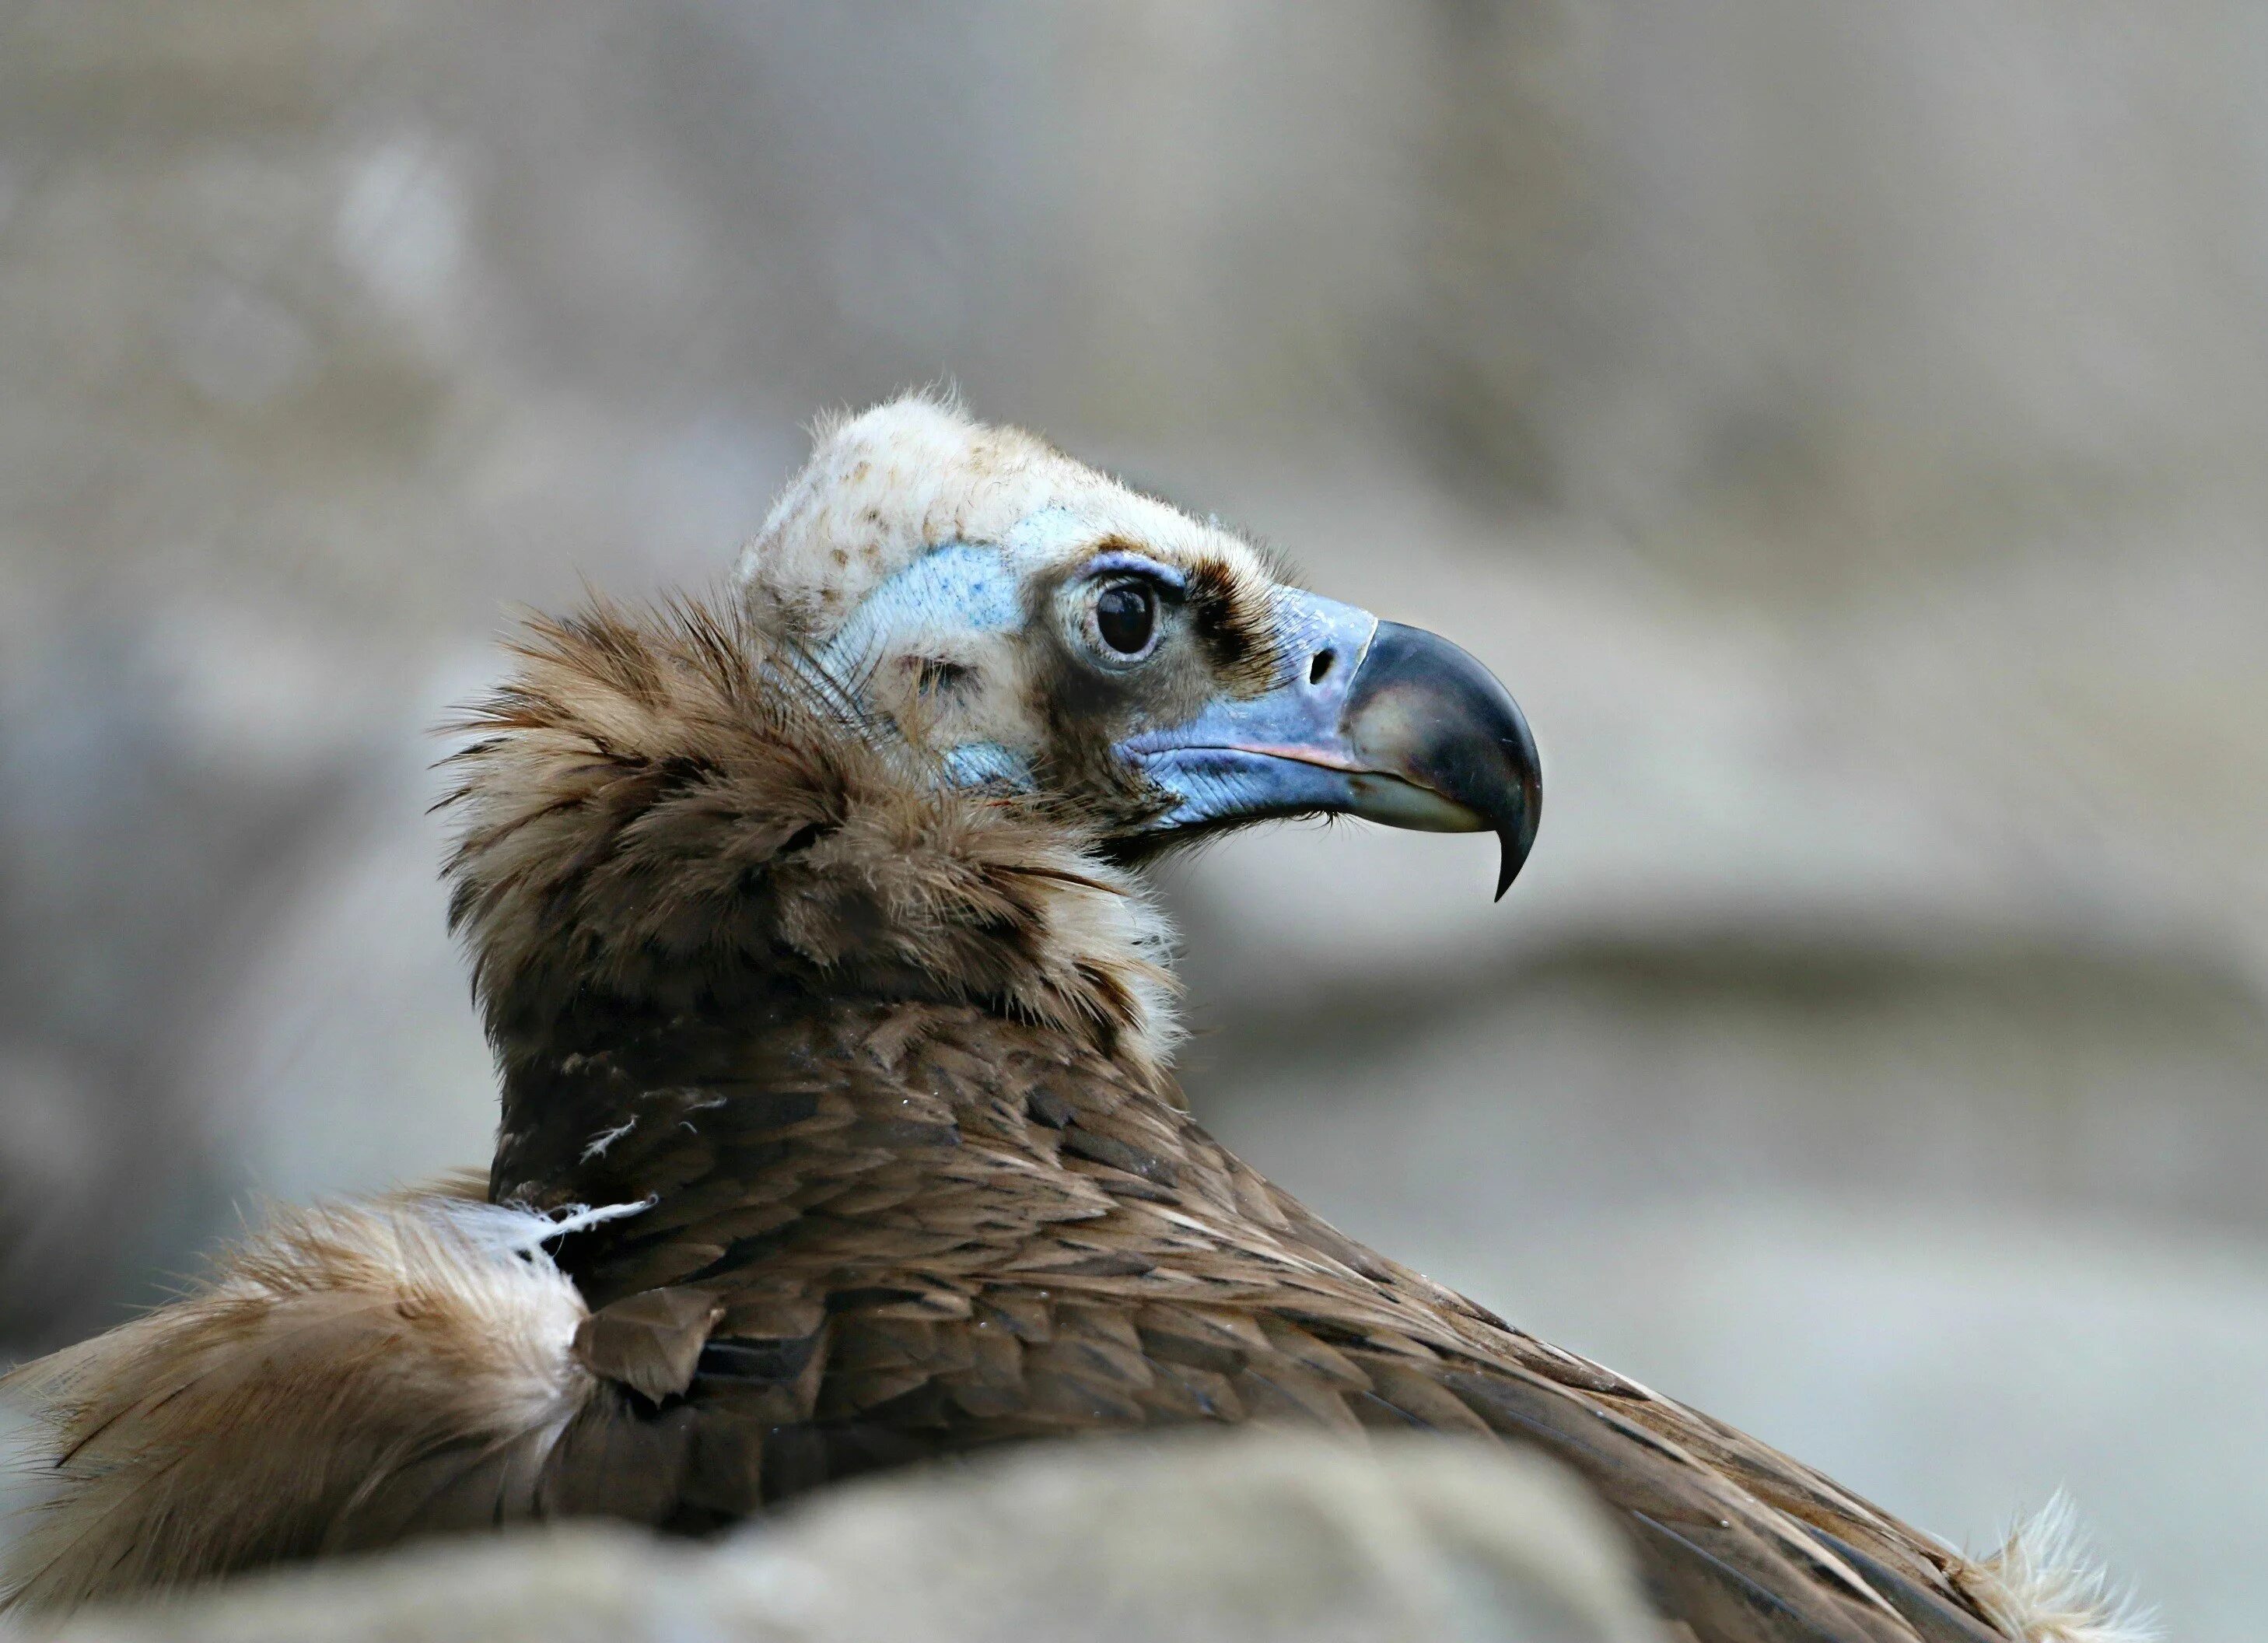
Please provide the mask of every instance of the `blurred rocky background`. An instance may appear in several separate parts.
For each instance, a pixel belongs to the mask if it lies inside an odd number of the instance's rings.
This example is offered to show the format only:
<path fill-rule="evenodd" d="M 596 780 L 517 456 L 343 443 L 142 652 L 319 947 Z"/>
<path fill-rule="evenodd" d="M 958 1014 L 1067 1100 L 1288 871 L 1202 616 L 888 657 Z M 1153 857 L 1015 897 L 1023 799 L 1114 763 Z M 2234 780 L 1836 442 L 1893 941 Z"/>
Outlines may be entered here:
<path fill-rule="evenodd" d="M 1235 842 L 1172 871 L 1194 991 L 1189 1082 L 1214 1127 L 1344 1226 L 1553 1336 L 1800 1453 L 1903 1514 L 1975 1544 L 2061 1485 L 2186 1643 L 2250 1639 L 2268 1581 L 2268 11 L 2245 0 L 1719 0 L 904 5 L 706 0 L 0 0 L 0 1359 L 58 1344 L 155 1296 L 254 1199 L 362 1187 L 486 1157 L 490 1074 L 441 919 L 430 724 L 482 684 L 507 608 L 715 579 L 795 461 L 814 411 L 950 377 L 972 402 L 1285 547 L 1330 592 L 1454 634 L 1513 683 L 1544 742 L 1549 813 L 1528 875 L 1491 909 L 1492 851 L 1469 840 L 1296 828 Z"/>

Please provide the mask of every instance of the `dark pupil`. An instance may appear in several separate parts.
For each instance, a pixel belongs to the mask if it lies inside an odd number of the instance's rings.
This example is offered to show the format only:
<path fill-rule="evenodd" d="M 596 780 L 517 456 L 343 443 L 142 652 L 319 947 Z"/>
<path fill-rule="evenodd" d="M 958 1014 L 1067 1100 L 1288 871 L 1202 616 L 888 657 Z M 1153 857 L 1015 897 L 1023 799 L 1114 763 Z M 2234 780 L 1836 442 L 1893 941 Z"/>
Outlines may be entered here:
<path fill-rule="evenodd" d="M 1105 643 L 1121 654 L 1139 654 L 1149 644 L 1155 620 L 1155 598 L 1151 589 L 1139 583 L 1126 582 L 1110 586 L 1101 593 L 1096 608 L 1097 629 Z"/>

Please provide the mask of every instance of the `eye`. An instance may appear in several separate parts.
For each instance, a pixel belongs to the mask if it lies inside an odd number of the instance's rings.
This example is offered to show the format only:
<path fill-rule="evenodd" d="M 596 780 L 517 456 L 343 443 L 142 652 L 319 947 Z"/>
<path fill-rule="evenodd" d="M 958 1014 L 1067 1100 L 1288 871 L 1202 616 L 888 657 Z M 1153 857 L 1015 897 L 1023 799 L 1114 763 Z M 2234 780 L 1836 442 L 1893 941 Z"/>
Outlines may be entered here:
<path fill-rule="evenodd" d="M 1158 600 L 1155 590 L 1145 581 L 1130 578 L 1111 583 L 1101 591 L 1094 607 L 1094 624 L 1103 645 L 1121 657 L 1131 659 L 1145 655 L 1152 645 L 1157 626 Z"/>

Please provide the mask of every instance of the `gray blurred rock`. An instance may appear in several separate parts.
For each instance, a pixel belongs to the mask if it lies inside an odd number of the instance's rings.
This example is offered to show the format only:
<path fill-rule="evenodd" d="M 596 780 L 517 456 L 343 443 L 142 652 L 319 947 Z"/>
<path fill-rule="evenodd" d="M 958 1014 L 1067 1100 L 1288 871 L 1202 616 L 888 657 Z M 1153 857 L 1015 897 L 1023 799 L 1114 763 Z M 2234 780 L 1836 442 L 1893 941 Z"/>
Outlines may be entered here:
<path fill-rule="evenodd" d="M 1315 1438 L 1248 1434 L 1145 1444 L 1126 1440 L 1063 1446 L 830 1491 L 780 1521 L 706 1549 L 596 1526 L 408 1551 L 348 1566 L 265 1577 L 172 1605 L 91 1614 L 50 1635 L 61 1643 L 1649 1643 L 1659 1637 L 1611 1531 L 1578 1486 L 1548 1462 L 1480 1446 L 1413 1439 L 1360 1449 Z"/>

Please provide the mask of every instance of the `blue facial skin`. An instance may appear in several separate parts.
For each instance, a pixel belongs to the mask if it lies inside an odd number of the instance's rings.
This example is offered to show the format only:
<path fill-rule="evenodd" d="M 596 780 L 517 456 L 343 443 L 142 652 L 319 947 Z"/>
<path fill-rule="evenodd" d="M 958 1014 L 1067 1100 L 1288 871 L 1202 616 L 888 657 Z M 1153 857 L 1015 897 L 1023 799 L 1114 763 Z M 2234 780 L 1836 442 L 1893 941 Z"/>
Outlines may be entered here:
<path fill-rule="evenodd" d="M 1498 832 L 1504 846 L 1498 895 L 1528 854 L 1540 801 L 1540 759 L 1515 702 L 1475 659 L 1439 637 L 1380 620 L 1367 611 L 1295 589 L 1270 593 L 1278 677 L 1254 697 L 1217 696 L 1181 725 L 1144 731 L 1115 745 L 1114 752 L 1163 802 L 1146 830 L 1157 835 L 1275 817 L 1340 813 L 1410 829 Z M 935 548 L 873 589 L 816 659 L 824 676 L 859 691 L 880 644 L 909 632 L 1005 632 L 1023 622 L 1015 560 L 1042 536 L 1077 524 L 1052 508 L 1022 521 L 1005 545 L 952 542 Z M 1034 780 L 1026 757 L 989 739 L 944 750 L 941 776 L 953 786 L 1029 789 Z M 1170 581 L 1174 572 L 1137 554 L 1100 556 L 1090 571 L 1122 568 Z"/>
<path fill-rule="evenodd" d="M 1183 725 L 1138 733 L 1117 745 L 1117 754 L 1177 801 L 1152 824 L 1161 832 L 1226 822 L 1322 813 L 1351 814 L 1396 825 L 1435 830 L 1469 830 L 1481 824 L 1473 814 L 1386 770 L 1351 731 L 1350 695 L 1380 625 L 1371 612 L 1302 592 L 1284 589 L 1276 595 L 1283 674 L 1275 687 L 1251 699 L 1216 698 Z"/>
<path fill-rule="evenodd" d="M 948 785 L 961 789 L 991 785 L 1027 792 L 1035 785 L 1027 762 L 1003 744 L 990 740 L 967 743 L 947 749 L 942 756 L 943 774 Z"/>
<path fill-rule="evenodd" d="M 1183 725 L 1140 733 L 1118 744 L 1115 751 L 1179 802 L 1152 824 L 1159 830 L 1350 807 L 1354 776 L 1341 733 L 1349 687 L 1366 657 L 1378 620 L 1367 611 L 1301 592 L 1285 589 L 1277 595 L 1278 642 L 1285 667 L 1275 687 L 1247 700 L 1217 696 Z M 1316 679 L 1317 658 L 1329 656 Z"/>
<path fill-rule="evenodd" d="M 823 676 L 850 683 L 854 691 L 874 660 L 876 646 L 907 630 L 1005 632 L 1022 623 L 1018 580 L 1007 549 L 998 545 L 954 541 L 933 548 L 871 590 L 815 659 Z M 955 787 L 999 786 L 1028 791 L 1034 779 L 1025 759 L 998 741 L 983 740 L 951 748 L 941 755 L 943 780 Z"/>
<path fill-rule="evenodd" d="M 956 542 L 935 547 L 875 586 L 858 606 L 816 659 L 832 678 L 855 679 L 871 664 L 876 645 L 896 634 L 932 628 L 1005 631 L 1021 623 L 1018 582 L 1006 549 L 996 545 Z"/>
<path fill-rule="evenodd" d="M 1063 507 L 1047 507 L 1024 518 L 1000 543 L 954 541 L 934 545 L 872 589 L 860 601 L 817 659 L 830 678 L 854 679 L 870 664 L 878 644 L 895 635 L 925 630 L 1005 632 L 1020 626 L 1023 619 L 1016 559 L 1078 528 L 1076 516 Z"/>

